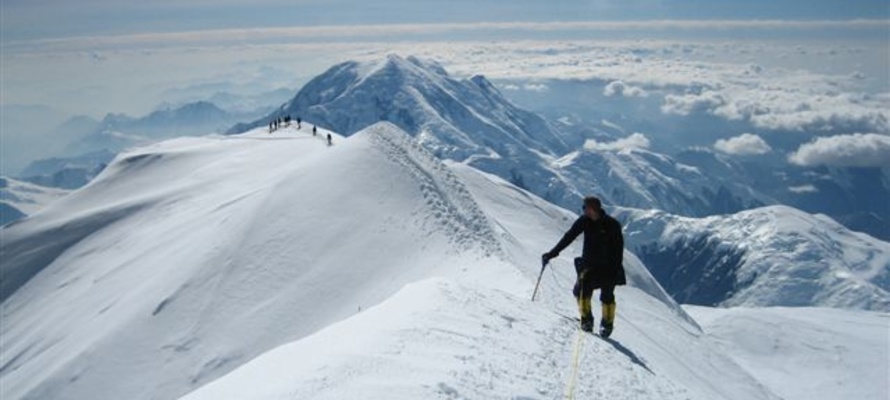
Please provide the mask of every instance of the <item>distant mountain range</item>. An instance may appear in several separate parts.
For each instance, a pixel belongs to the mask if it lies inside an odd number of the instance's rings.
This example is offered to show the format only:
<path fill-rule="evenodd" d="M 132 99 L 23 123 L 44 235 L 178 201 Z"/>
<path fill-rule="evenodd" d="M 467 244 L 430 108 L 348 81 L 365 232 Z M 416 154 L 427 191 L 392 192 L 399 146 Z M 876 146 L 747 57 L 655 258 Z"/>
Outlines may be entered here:
<path fill-rule="evenodd" d="M 52 202 L 70 193 L 66 190 L 47 187 L 33 184 L 6 177 L 0 177 L 0 226 L 5 226 L 11 223 L 19 220 L 40 210 Z"/>
<path fill-rule="evenodd" d="M 0 398 L 240 399 L 245 398 L 419 398 L 551 398 L 563 395 L 570 353 L 581 366 L 599 360 L 615 368 L 581 369 L 577 397 L 772 400 L 787 392 L 809 393 L 814 370 L 826 398 L 861 387 L 865 397 L 886 392 L 886 312 L 890 307 L 890 243 L 848 229 L 831 218 L 779 204 L 799 194 L 845 214 L 882 196 L 869 196 L 870 185 L 886 185 L 886 175 L 824 169 L 785 170 L 700 150 L 668 155 L 650 148 L 645 137 L 617 128 L 565 129 L 572 121 L 550 122 L 509 102 L 483 76 L 456 80 L 433 62 L 394 56 L 372 63 L 344 62 L 318 77 L 278 109 L 231 129 L 242 134 L 169 138 L 220 119 L 219 108 L 208 103 L 162 110 L 140 119 L 112 115 L 97 123 L 104 133 L 86 129 L 87 145 L 113 147 L 81 158 L 62 158 L 35 163 L 26 170 L 41 178 L 72 170 L 101 172 L 92 182 L 70 194 L 4 178 L 4 203 L 34 206 L 28 217 L 0 228 L 0 298 L 3 308 L 0 354 Z M 542 270 L 539 255 L 551 247 L 576 219 L 581 196 L 591 193 L 604 197 L 608 211 L 624 223 L 626 286 L 621 288 L 614 336 L 587 339 L 574 319 L 572 258 L 581 251 L 580 239 Z M 685 310 L 677 302 L 723 306 L 806 306 L 812 309 Z M 285 115 L 302 118 L 305 124 L 267 131 L 268 120 Z M 800 185 L 788 196 L 777 193 L 789 184 Z M 541 277 L 537 301 L 527 300 Z M 310 134 L 310 125 L 319 125 L 321 138 Z M 87 120 L 69 126 L 90 128 Z"/>
<path fill-rule="evenodd" d="M 584 195 L 595 194 L 609 204 L 645 209 L 660 209 L 674 214 L 699 217 L 731 213 L 765 205 L 791 204 L 809 211 L 826 213 L 851 227 L 890 240 L 890 207 L 883 206 L 890 197 L 890 179 L 884 170 L 859 171 L 847 170 L 821 171 L 817 168 L 768 165 L 741 161 L 709 151 L 689 150 L 673 156 L 648 149 L 646 145 L 621 144 L 630 134 L 618 125 L 605 122 L 589 129 L 569 121 L 549 122 L 538 115 L 514 106 L 482 75 L 462 80 L 452 77 L 438 64 L 416 58 L 392 55 L 376 62 L 348 62 L 336 65 L 309 82 L 290 100 L 268 115 L 252 122 L 234 125 L 228 132 L 233 133 L 268 124 L 271 119 L 286 115 L 349 135 L 380 120 L 394 123 L 439 157 L 464 163 L 497 175 L 563 207 L 575 209 Z M 796 191 L 788 189 L 814 180 L 813 174 L 832 176 L 812 184 L 820 190 Z"/>
<path fill-rule="evenodd" d="M 75 116 L 66 120 L 53 130 L 52 137 L 54 142 L 63 144 L 55 146 L 64 148 L 59 156 L 32 161 L 17 175 L 23 180 L 46 186 L 69 189 L 77 188 L 86 184 L 121 150 L 134 146 L 146 144 L 173 137 L 203 135 L 219 132 L 234 123 L 269 111 L 264 107 L 247 111 L 228 111 L 209 101 L 198 101 L 175 106 L 164 106 L 142 117 L 132 117 L 125 114 L 107 114 L 101 121 L 85 116 Z M 218 98 L 233 103 L 243 99 L 237 96 L 220 93 Z M 253 105 L 254 99 L 247 102 Z"/>
<path fill-rule="evenodd" d="M 22 179 L 42 186 L 69 189 L 75 189 L 85 185 L 103 169 L 114 157 L 116 153 L 104 149 L 73 157 L 61 157 L 34 161 L 20 174 Z"/>
<path fill-rule="evenodd" d="M 814 215 L 786 206 L 772 206 L 743 211 L 732 215 L 697 218 L 682 217 L 655 210 L 619 209 L 614 215 L 625 224 L 625 238 L 627 247 L 641 258 L 653 274 L 671 295 L 680 303 L 713 306 L 822 306 L 883 311 L 890 309 L 890 244 L 862 233 L 852 232 L 824 215 Z"/>
<path fill-rule="evenodd" d="M 116 152 L 127 147 L 173 137 L 199 135 L 221 132 L 226 128 L 237 121 L 252 117 L 255 112 L 235 113 L 227 111 L 208 101 L 199 101 L 174 107 L 160 109 L 142 117 L 133 117 L 123 114 L 108 114 L 100 121 L 94 121 L 90 128 L 90 121 L 82 118 L 76 123 L 90 129 L 79 138 L 71 142 L 66 150 L 70 154 L 79 154 L 103 149 Z M 69 120 L 69 124 L 76 122 Z"/>

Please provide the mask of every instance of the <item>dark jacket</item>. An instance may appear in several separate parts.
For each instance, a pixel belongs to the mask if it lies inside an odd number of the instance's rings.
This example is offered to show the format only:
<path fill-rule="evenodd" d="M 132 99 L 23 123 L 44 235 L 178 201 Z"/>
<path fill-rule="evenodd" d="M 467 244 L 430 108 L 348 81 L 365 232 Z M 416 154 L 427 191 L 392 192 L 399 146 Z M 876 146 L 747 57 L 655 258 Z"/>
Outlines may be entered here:
<path fill-rule="evenodd" d="M 605 213 L 598 221 L 593 221 L 585 215 L 580 216 L 555 247 L 550 251 L 551 255 L 556 256 L 576 239 L 580 234 L 584 232 L 583 261 L 582 266 L 587 268 L 593 283 L 597 288 L 606 285 L 626 285 L 626 278 L 623 266 L 623 254 L 624 244 L 621 223 Z"/>

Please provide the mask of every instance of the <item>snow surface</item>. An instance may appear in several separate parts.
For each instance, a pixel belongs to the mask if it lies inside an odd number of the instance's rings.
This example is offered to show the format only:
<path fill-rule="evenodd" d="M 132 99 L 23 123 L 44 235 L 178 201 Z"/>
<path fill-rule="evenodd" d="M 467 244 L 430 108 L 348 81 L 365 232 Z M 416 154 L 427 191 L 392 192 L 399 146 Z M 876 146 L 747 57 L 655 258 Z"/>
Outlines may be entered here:
<path fill-rule="evenodd" d="M 381 123 L 345 139 L 335 133 L 333 147 L 318 138 L 290 127 L 271 133 L 261 128 L 240 135 L 174 139 L 120 154 L 93 182 L 18 224 L 2 229 L 0 292 L 3 298 L 0 332 L 0 399 L 165 399 L 183 396 L 194 399 L 347 398 L 478 398 L 551 399 L 563 396 L 571 376 L 575 341 L 582 337 L 576 398 L 645 399 L 778 399 L 757 375 L 710 338 L 660 287 L 636 257 L 629 253 L 625 263 L 630 285 L 617 289 L 618 317 L 612 341 L 578 334 L 573 317 L 571 254 L 580 252 L 579 242 L 545 270 L 538 302 L 528 301 L 540 268 L 540 257 L 568 227 L 575 216 L 498 178 L 462 165 L 442 163 L 392 124 Z M 854 379 L 844 385 L 876 387 L 874 382 Z M 885 314 L 867 314 L 884 321 Z"/>
<path fill-rule="evenodd" d="M 890 311 L 890 244 L 861 233 L 853 232 L 825 216 L 809 214 L 786 206 L 770 206 L 727 215 L 698 219 L 678 216 L 659 211 L 622 209 L 615 213 L 625 224 L 626 245 L 639 255 L 658 279 L 678 301 L 707 305 L 736 306 L 817 306 L 884 311 Z"/>
<path fill-rule="evenodd" d="M 726 309 L 690 306 L 684 306 L 704 327 L 707 341 L 722 349 L 768 388 L 785 400 L 832 399 L 887 399 L 890 395 L 890 316 L 886 313 L 818 308 L 736 308 Z M 851 385 L 850 382 L 861 382 L 861 385 Z"/>
<path fill-rule="evenodd" d="M 571 373 L 572 357 L 577 335 L 583 335 L 576 398 L 645 399 L 755 399 L 774 398 L 728 359 L 698 344 L 697 331 L 671 317 L 671 311 L 636 289 L 622 290 L 620 296 L 627 307 L 619 312 L 622 332 L 615 341 L 579 333 L 575 324 L 538 303 L 528 302 L 527 291 L 514 292 L 483 285 L 463 284 L 451 280 L 433 279 L 410 284 L 384 303 L 299 341 L 289 343 L 259 357 L 226 376 L 182 398 L 188 400 L 219 399 L 330 399 L 365 398 L 410 399 L 428 398 L 461 399 L 545 399 L 564 398 Z M 724 375 L 718 379 L 709 372 L 718 368 Z"/>

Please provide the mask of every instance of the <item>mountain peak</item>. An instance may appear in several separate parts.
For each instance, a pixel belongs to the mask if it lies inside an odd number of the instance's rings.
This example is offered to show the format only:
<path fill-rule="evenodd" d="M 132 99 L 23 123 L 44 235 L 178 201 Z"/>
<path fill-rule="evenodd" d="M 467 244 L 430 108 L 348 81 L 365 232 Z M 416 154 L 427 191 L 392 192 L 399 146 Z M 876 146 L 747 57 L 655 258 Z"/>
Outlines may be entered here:
<path fill-rule="evenodd" d="M 538 115 L 518 108 L 505 99 L 481 74 L 467 80 L 453 77 L 436 61 L 390 54 L 380 59 L 366 62 L 350 61 L 336 65 L 307 83 L 293 99 L 265 118 L 232 128 L 230 134 L 267 124 L 269 120 L 288 114 L 341 133 L 347 136 L 380 121 L 389 121 L 420 141 L 422 145 L 439 157 L 462 161 L 472 158 L 521 159 L 534 156 L 534 152 L 546 154 L 564 153 L 567 146 L 553 129 Z"/>

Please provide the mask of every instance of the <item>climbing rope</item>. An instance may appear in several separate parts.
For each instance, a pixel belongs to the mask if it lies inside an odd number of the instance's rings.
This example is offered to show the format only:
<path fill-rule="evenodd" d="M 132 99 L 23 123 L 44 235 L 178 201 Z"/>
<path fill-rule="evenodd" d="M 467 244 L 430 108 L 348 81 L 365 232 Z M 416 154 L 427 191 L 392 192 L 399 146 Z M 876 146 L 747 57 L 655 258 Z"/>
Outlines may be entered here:
<path fill-rule="evenodd" d="M 571 400 L 575 399 L 575 392 L 580 360 L 581 350 L 583 343 L 583 339 L 586 334 L 579 329 L 577 333 L 573 352 L 572 367 L 572 371 L 570 376 L 570 380 L 568 383 L 566 393 L 566 399 Z"/>

